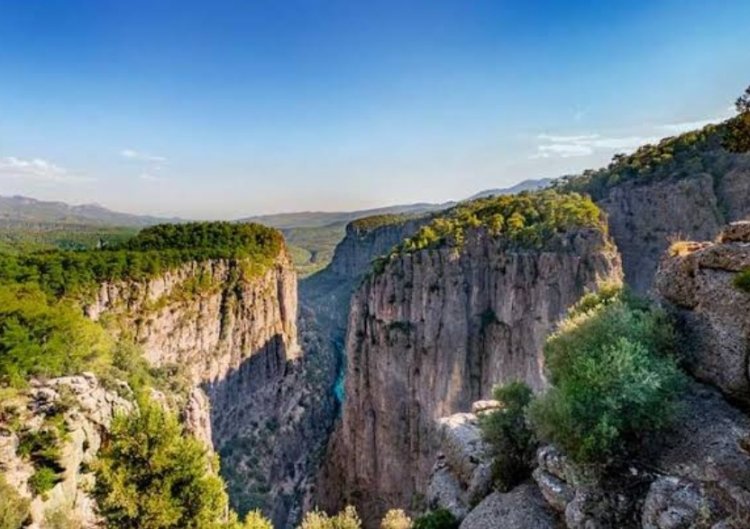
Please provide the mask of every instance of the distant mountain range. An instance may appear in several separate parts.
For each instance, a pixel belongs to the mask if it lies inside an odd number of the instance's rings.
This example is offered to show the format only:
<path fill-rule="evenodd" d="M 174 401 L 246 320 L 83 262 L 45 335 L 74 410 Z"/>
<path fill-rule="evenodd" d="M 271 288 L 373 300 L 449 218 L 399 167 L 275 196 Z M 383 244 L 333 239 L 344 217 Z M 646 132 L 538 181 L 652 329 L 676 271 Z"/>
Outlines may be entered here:
<path fill-rule="evenodd" d="M 33 198 L 22 196 L 0 196 L 0 224 L 10 225 L 15 224 L 68 224 L 110 226 L 133 227 L 143 227 L 160 223 L 171 222 L 181 222 L 176 218 L 164 218 L 152 216 L 144 216 L 115 212 L 96 204 L 70 205 L 63 202 L 38 200 Z"/>
<path fill-rule="evenodd" d="M 543 178 L 541 179 L 528 179 L 507 188 L 499 188 L 484 190 L 468 198 L 470 200 L 492 196 L 514 194 L 526 191 L 531 191 L 543 188 L 548 186 L 553 182 L 554 178 Z"/>
<path fill-rule="evenodd" d="M 136 215 L 113 211 L 97 204 L 72 205 L 56 201 L 44 201 L 24 196 L 0 196 L 0 224 L 6 225 L 21 224 L 68 224 L 131 227 L 141 227 L 168 222 L 183 222 L 183 219 Z M 353 220 L 373 215 L 406 213 L 417 214 L 445 209 L 457 205 L 456 200 L 439 204 L 431 203 L 418 203 L 344 212 L 324 212 L 318 211 L 296 212 L 254 216 L 239 219 L 240 221 L 257 222 L 285 230 L 300 228 L 318 228 L 337 225 L 344 225 Z M 511 187 L 485 190 L 468 198 L 472 199 L 495 195 L 516 193 L 527 190 L 537 189 L 548 185 L 553 179 L 541 179 L 537 180 L 526 180 Z"/>
<path fill-rule="evenodd" d="M 296 212 L 254 216 L 241 219 L 242 221 L 255 222 L 275 227 L 284 230 L 296 228 L 317 228 L 347 223 L 357 219 L 376 215 L 409 213 L 416 214 L 442 210 L 456 205 L 459 201 L 451 201 L 443 203 L 419 203 L 345 212 Z M 491 196 L 510 194 L 539 189 L 548 186 L 553 180 L 552 178 L 534 179 L 525 180 L 508 188 L 499 188 L 484 190 L 464 200 L 471 200 Z"/>

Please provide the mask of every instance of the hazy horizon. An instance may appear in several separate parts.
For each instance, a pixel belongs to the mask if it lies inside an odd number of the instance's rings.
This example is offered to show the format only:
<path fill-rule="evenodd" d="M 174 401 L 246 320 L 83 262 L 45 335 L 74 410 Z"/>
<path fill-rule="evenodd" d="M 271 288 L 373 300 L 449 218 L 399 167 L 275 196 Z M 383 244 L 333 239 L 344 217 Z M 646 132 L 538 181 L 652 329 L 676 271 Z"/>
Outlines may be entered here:
<path fill-rule="evenodd" d="M 554 1 L 529 7 L 525 2 L 379 2 L 375 5 L 342 1 L 233 3 L 74 1 L 37 4 L 18 1 L 0 2 L 0 195 L 22 195 L 77 204 L 96 203 L 121 212 L 190 218 L 231 218 L 296 211 L 348 211 L 419 202 L 439 203 L 464 198 L 484 189 L 510 186 L 525 179 L 554 177 L 604 165 L 616 153 L 730 116 L 733 100 L 744 88 L 750 63 L 743 38 L 750 3 L 734 0 L 717 5 L 694 1 L 634 1 L 622 6 Z"/>

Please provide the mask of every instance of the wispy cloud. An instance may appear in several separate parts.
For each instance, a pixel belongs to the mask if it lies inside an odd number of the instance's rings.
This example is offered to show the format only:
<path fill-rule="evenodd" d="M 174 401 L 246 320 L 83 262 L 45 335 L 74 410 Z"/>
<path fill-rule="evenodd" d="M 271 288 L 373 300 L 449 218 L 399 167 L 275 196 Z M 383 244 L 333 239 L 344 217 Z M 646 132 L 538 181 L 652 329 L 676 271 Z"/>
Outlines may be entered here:
<path fill-rule="evenodd" d="M 143 162 L 158 163 L 162 163 L 167 161 L 166 157 L 154 155 L 142 152 L 132 149 L 124 149 L 120 151 L 120 155 L 125 158 L 129 159 Z"/>
<path fill-rule="evenodd" d="M 153 173 L 144 172 L 139 175 L 139 179 L 146 181 L 153 182 L 163 181 L 164 179 L 165 178 L 152 174 Z"/>
<path fill-rule="evenodd" d="M 21 159 L 13 156 L 9 157 L 0 158 L 0 177 L 22 179 L 43 182 L 61 183 L 87 181 L 94 180 L 91 178 L 69 173 L 67 169 L 45 160 L 37 158 L 31 159 Z"/>
<path fill-rule="evenodd" d="M 710 124 L 714 124 L 719 123 L 731 117 L 735 112 L 734 107 L 728 107 L 722 114 L 706 119 L 689 121 L 660 125 L 657 128 L 671 134 L 680 134 L 692 130 L 700 129 Z"/>
<path fill-rule="evenodd" d="M 537 151 L 531 157 L 532 159 L 560 157 L 565 158 L 589 156 L 601 151 L 616 151 L 620 152 L 631 151 L 646 143 L 657 141 L 659 137 L 639 136 L 607 137 L 596 134 L 570 135 L 559 135 L 541 134 L 536 137 L 542 142 L 537 146 Z"/>

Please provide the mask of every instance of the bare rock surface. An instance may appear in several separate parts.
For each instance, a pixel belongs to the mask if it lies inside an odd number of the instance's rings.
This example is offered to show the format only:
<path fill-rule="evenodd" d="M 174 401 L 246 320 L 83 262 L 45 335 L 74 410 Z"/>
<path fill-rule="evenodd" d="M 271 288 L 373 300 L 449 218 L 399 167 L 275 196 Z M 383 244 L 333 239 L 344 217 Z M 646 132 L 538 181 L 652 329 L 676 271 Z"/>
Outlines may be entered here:
<path fill-rule="evenodd" d="M 460 529 L 560 529 L 564 526 L 554 512 L 546 503 L 534 483 L 525 483 L 506 493 L 495 492 L 489 495 L 466 516 L 460 525 Z"/>
<path fill-rule="evenodd" d="M 436 427 L 438 454 L 428 482 L 427 491 L 428 506 L 433 509 L 441 507 L 450 510 L 459 520 L 464 518 L 471 508 L 490 493 L 492 484 L 491 459 L 488 455 L 486 446 L 482 439 L 477 416 L 471 413 L 459 413 L 447 417 L 438 419 Z"/>
<path fill-rule="evenodd" d="M 596 202 L 607 214 L 610 232 L 622 256 L 626 283 L 638 293 L 645 294 L 649 292 L 661 257 L 673 239 L 712 240 L 720 233 L 726 223 L 750 218 L 750 155 L 732 155 L 723 151 L 704 153 L 707 159 L 722 159 L 720 164 L 727 168 L 718 176 L 705 173 L 693 173 L 684 177 L 643 183 L 630 181 L 613 186 L 607 192 L 606 196 Z M 708 165 L 717 163 L 709 160 Z"/>
<path fill-rule="evenodd" d="M 353 296 L 346 342 L 347 360 L 346 393 L 340 425 L 334 434 L 321 480 L 320 503 L 331 510 L 340 508 L 347 501 L 355 503 L 365 520 L 377 520 L 387 508 L 409 508 L 415 496 L 425 493 L 436 454 L 435 419 L 471 409 L 472 402 L 489 397 L 495 384 L 521 379 L 538 390 L 545 386 L 542 363 L 543 340 L 567 310 L 586 290 L 594 290 L 600 281 L 620 279 L 619 258 L 604 234 L 596 230 L 581 230 L 561 235 L 544 251 L 510 250 L 481 230 L 469 233 L 460 252 L 450 248 L 405 255 L 390 262 L 382 273 L 368 277 Z"/>
<path fill-rule="evenodd" d="M 683 244 L 663 259 L 656 277 L 656 290 L 661 299 L 676 315 L 681 341 L 680 348 L 685 357 L 687 368 L 697 377 L 720 388 L 727 396 L 745 406 L 750 408 L 750 294 L 733 285 L 736 274 L 750 266 L 750 223 L 744 222 L 730 225 L 721 233 L 719 243 Z"/>
<path fill-rule="evenodd" d="M 0 468 L 7 482 L 31 500 L 31 529 L 43 527 L 45 516 L 59 510 L 68 513 L 70 519 L 78 521 L 83 528 L 98 527 L 100 522 L 96 513 L 95 503 L 88 493 L 93 482 L 93 476 L 87 469 L 86 465 L 94 461 L 102 440 L 115 414 L 132 411 L 134 405 L 113 391 L 105 389 L 94 375 L 88 373 L 77 376 L 62 377 L 45 381 L 32 381 L 30 389 L 11 403 L 5 403 L 6 415 L 15 417 L 19 429 L 0 423 Z M 34 464 L 17 452 L 21 437 L 48 427 L 48 417 L 61 412 L 67 433 L 59 440 L 61 457 L 59 463 L 62 470 L 59 482 L 44 495 L 33 495 L 28 481 L 35 472 Z"/>

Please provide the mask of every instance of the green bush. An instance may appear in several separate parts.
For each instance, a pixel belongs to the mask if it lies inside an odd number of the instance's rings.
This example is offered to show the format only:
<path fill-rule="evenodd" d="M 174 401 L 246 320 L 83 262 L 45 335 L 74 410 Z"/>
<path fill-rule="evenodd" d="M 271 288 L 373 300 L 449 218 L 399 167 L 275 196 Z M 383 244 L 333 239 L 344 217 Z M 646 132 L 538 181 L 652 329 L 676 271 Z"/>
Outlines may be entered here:
<path fill-rule="evenodd" d="M 29 507 L 30 501 L 22 497 L 14 487 L 7 483 L 4 476 L 0 473 L 0 529 L 19 529 L 25 525 L 30 513 Z"/>
<path fill-rule="evenodd" d="M 526 423 L 525 414 L 533 395 L 531 390 L 526 384 L 519 382 L 512 382 L 505 385 L 496 387 L 493 392 L 494 398 L 504 404 L 502 409 L 486 413 L 480 416 L 480 425 L 485 442 L 489 445 L 493 459 L 492 470 L 496 488 L 502 492 L 507 492 L 530 476 L 536 447 L 533 434 Z"/>
<path fill-rule="evenodd" d="M 622 294 L 615 296 L 606 291 L 595 305 L 590 297 L 572 309 L 558 331 L 549 338 L 545 346 L 545 359 L 552 388 L 530 405 L 529 413 L 535 432 L 540 438 L 555 443 L 577 462 L 606 465 L 614 462 L 637 446 L 638 441 L 645 432 L 663 427 L 671 418 L 684 379 L 673 358 L 674 334 L 669 321 L 663 312 Z"/>
<path fill-rule="evenodd" d="M 29 479 L 28 483 L 30 488 L 35 495 L 41 495 L 52 489 L 61 479 L 59 474 L 55 469 L 48 466 L 40 466 Z"/>
<path fill-rule="evenodd" d="M 118 416 L 113 421 L 109 438 L 103 443 L 98 460 L 94 465 L 96 480 L 94 492 L 100 511 L 108 527 L 121 529 L 209 529 L 223 526 L 226 520 L 227 500 L 222 481 L 214 473 L 217 462 L 208 456 L 206 448 L 196 439 L 185 436 L 176 417 L 156 405 L 143 402 L 139 412 Z"/>
<path fill-rule="evenodd" d="M 458 521 L 450 511 L 444 508 L 440 508 L 429 512 L 421 516 L 414 520 L 413 529 L 457 529 L 459 525 Z"/>
<path fill-rule="evenodd" d="M 303 519 L 299 529 L 361 529 L 361 521 L 355 508 L 351 506 L 347 506 L 346 508 L 336 515 L 330 516 L 321 511 L 314 510 L 307 513 Z"/>
<path fill-rule="evenodd" d="M 736 288 L 746 293 L 750 293 L 750 268 L 747 268 L 736 274 L 733 280 L 733 283 Z"/>

